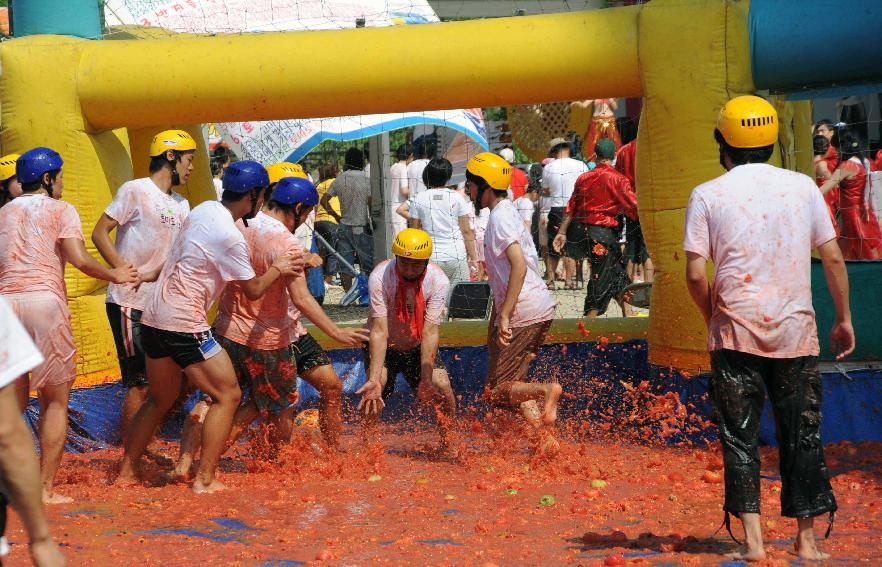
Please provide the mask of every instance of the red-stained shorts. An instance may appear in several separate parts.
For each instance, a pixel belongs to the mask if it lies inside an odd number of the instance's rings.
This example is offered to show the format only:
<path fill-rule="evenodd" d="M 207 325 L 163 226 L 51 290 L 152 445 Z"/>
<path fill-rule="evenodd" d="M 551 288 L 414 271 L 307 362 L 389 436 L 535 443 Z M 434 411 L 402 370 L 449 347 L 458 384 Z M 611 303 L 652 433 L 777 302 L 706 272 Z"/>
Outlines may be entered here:
<path fill-rule="evenodd" d="M 35 390 L 48 386 L 61 385 L 76 379 L 76 367 L 75 360 L 76 350 L 72 330 L 70 313 L 66 302 L 54 294 L 42 292 L 28 292 L 3 295 L 45 359 L 43 363 L 31 370 L 30 388 Z"/>

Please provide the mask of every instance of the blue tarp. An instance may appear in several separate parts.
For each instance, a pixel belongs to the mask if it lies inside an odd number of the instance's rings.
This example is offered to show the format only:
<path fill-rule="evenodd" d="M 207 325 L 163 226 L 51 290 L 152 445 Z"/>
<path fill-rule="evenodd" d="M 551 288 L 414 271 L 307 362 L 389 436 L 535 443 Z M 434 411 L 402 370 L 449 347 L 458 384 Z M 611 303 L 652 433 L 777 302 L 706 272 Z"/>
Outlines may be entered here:
<path fill-rule="evenodd" d="M 671 369 L 649 368 L 645 341 L 632 341 L 603 347 L 593 342 L 544 346 L 531 369 L 531 378 L 545 380 L 556 377 L 571 396 L 562 397 L 559 415 L 562 420 L 599 420 L 602 414 L 618 416 L 629 410 L 624 384 L 633 385 L 649 378 L 653 393 L 676 392 L 691 411 L 706 419 L 710 415 L 706 393 L 708 376 L 687 377 Z M 825 442 L 875 440 L 882 441 L 882 370 L 823 374 L 823 434 Z M 125 390 L 119 383 L 74 390 L 71 397 L 71 426 L 66 447 L 68 451 L 82 452 L 118 443 L 117 424 Z M 448 369 L 454 389 L 460 398 L 459 414 L 481 418 L 488 408 L 482 398 L 487 365 L 486 347 L 442 348 L 440 355 Z M 344 380 L 345 413 L 350 417 L 357 402 L 354 392 L 365 382 L 365 371 L 359 349 L 329 351 L 338 375 Z M 395 421 L 413 413 L 413 397 L 406 383 L 400 377 L 383 417 Z M 764 444 L 775 445 L 774 425 L 767 408 L 762 425 L 761 440 Z M 301 407 L 317 407 L 317 392 L 308 384 L 300 383 Z M 163 436 L 177 438 L 186 406 L 164 426 Z M 688 435 L 692 441 L 714 440 L 713 429 Z M 36 425 L 37 403 L 33 399 L 27 416 L 32 425 Z"/>

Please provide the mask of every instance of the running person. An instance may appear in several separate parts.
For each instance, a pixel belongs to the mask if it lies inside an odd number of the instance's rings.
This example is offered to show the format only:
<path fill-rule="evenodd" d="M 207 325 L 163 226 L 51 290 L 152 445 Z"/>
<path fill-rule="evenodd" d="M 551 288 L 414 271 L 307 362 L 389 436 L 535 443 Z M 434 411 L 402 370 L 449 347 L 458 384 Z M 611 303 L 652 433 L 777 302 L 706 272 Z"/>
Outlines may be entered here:
<path fill-rule="evenodd" d="M 760 457 L 757 444 L 761 413 L 767 389 L 778 429 L 782 516 L 797 518 L 798 528 L 795 547 L 800 559 L 819 560 L 829 557 L 817 549 L 813 531 L 814 516 L 830 513 L 830 522 L 837 507 L 824 458 L 821 434 L 821 376 L 818 366 L 819 345 L 813 308 L 810 272 L 811 250 L 818 249 L 837 316 L 830 336 L 839 360 L 852 353 L 855 341 L 848 301 L 848 277 L 826 204 L 811 177 L 768 165 L 778 134 L 778 116 L 773 106 L 758 96 L 741 96 L 728 101 L 719 114 L 715 136 L 720 148 L 720 160 L 727 173 L 694 188 L 687 207 L 684 246 L 687 257 L 687 286 L 707 325 L 712 374 L 709 385 L 711 401 L 722 444 L 725 473 L 725 511 L 727 525 L 730 512 L 742 520 L 746 541 L 732 558 L 756 561 L 765 559 L 760 518 Z M 707 260 L 715 264 L 713 285 L 707 280 Z"/>
<path fill-rule="evenodd" d="M 20 154 L 10 154 L 0 158 L 0 208 L 22 194 L 21 186 L 16 176 L 16 162 Z"/>
<path fill-rule="evenodd" d="M 441 437 L 441 451 L 451 456 L 456 456 L 456 450 L 451 444 L 450 429 L 456 413 L 456 402 L 446 369 L 438 356 L 439 332 L 442 315 L 449 292 L 449 280 L 440 267 L 429 262 L 432 252 L 432 240 L 428 233 L 418 229 L 408 228 L 399 233 L 393 242 L 392 249 L 393 259 L 382 262 L 371 273 L 368 285 L 370 302 L 369 313 L 370 338 L 368 347 L 363 350 L 367 381 L 356 393 L 362 396 L 359 405 L 372 425 L 385 406 L 385 401 L 394 391 L 397 374 L 401 373 L 420 402 L 434 407 Z"/>
<path fill-rule="evenodd" d="M 43 498 L 45 503 L 66 503 L 72 500 L 55 492 L 54 479 L 61 460 L 68 427 L 68 404 L 71 387 L 76 376 L 75 359 L 76 351 L 67 303 L 67 294 L 64 278 L 65 262 L 69 263 L 88 276 L 119 284 L 136 282 L 138 272 L 130 264 L 108 270 L 86 251 L 79 215 L 73 205 L 61 201 L 63 189 L 63 160 L 56 151 L 39 146 L 24 153 L 16 162 L 16 174 L 22 185 L 22 195 L 0 210 L 0 272 L 0 292 L 7 300 L 46 360 L 31 371 L 29 380 L 26 372 L 19 380 L 17 385 L 21 412 L 25 410 L 30 390 L 37 390 L 40 404 L 39 436 L 41 451 Z"/>
<path fill-rule="evenodd" d="M 538 272 L 538 258 L 532 238 L 506 192 L 510 181 L 511 166 L 502 158 L 488 151 L 473 157 L 466 165 L 466 186 L 477 210 L 488 206 L 491 211 L 484 239 L 485 258 L 494 304 L 488 331 L 487 345 L 489 357 L 487 383 L 491 404 L 495 407 L 520 412 L 530 425 L 540 431 L 540 450 L 548 455 L 555 453 L 559 445 L 550 431 L 557 418 L 557 406 L 562 390 L 558 383 L 529 383 L 525 381 L 529 367 L 551 326 L 556 304 Z"/>
<path fill-rule="evenodd" d="M 142 267 L 142 279 L 146 282 L 155 282 L 190 209 L 188 201 L 173 189 L 188 182 L 197 146 L 195 140 L 186 132 L 179 130 L 168 130 L 159 133 L 153 139 L 149 149 L 150 163 L 150 176 L 126 182 L 121 186 L 95 226 L 91 237 L 98 251 L 108 264 L 115 267 L 133 263 Z M 138 287 L 110 284 L 107 289 L 106 310 L 113 335 L 120 366 L 122 383 L 127 389 L 120 416 L 120 433 L 124 441 L 131 419 L 147 398 L 146 362 L 141 342 L 141 318 L 147 299 L 151 296 L 155 283 L 144 283 Z M 109 235 L 117 228 L 115 246 Z"/>
<path fill-rule="evenodd" d="M 147 303 L 142 318 L 142 342 L 147 360 L 147 371 L 150 395 L 133 419 L 130 427 L 118 481 L 134 482 L 139 461 L 161 420 L 177 399 L 181 390 L 181 371 L 192 384 L 211 397 L 214 402 L 207 412 L 202 443 L 202 458 L 193 486 L 195 493 L 212 492 L 226 488 L 215 477 L 218 460 L 230 432 L 233 417 L 241 397 L 234 369 L 227 353 L 216 341 L 207 320 L 209 307 L 220 295 L 227 282 L 240 281 L 245 296 L 252 300 L 262 297 L 279 277 L 302 274 L 302 259 L 286 255 L 279 257 L 263 275 L 256 276 L 249 260 L 247 243 L 235 224 L 235 220 L 253 218 L 262 206 L 263 192 L 270 183 L 266 171 L 259 163 L 245 160 L 229 165 L 224 176 L 222 201 L 207 201 L 196 207 L 187 218 Z"/>
<path fill-rule="evenodd" d="M 341 329 L 329 319 L 307 289 L 305 275 L 282 281 L 276 281 L 262 298 L 249 301 L 238 282 L 228 285 L 221 297 L 215 327 L 219 342 L 230 354 L 240 385 L 246 385 L 251 393 L 250 400 L 237 410 L 230 438 L 231 443 L 259 414 L 276 425 L 271 439 L 277 446 L 290 440 L 293 424 L 293 409 L 298 399 L 296 374 L 318 389 L 320 396 L 320 426 L 330 447 L 336 447 L 341 427 L 341 408 L 342 385 L 325 353 L 299 322 L 301 311 L 333 339 L 348 346 L 357 346 L 367 339 L 366 331 L 359 329 Z M 280 255 L 303 256 L 303 249 L 293 233 L 319 202 L 315 186 L 306 179 L 288 176 L 277 182 L 264 208 L 246 227 L 237 225 L 248 245 L 252 266 L 257 274 L 264 274 Z M 193 455 L 182 441 L 182 453 L 175 471 L 180 475 L 188 474 Z M 194 447 L 192 439 L 198 431 L 190 426 L 186 445 Z"/>

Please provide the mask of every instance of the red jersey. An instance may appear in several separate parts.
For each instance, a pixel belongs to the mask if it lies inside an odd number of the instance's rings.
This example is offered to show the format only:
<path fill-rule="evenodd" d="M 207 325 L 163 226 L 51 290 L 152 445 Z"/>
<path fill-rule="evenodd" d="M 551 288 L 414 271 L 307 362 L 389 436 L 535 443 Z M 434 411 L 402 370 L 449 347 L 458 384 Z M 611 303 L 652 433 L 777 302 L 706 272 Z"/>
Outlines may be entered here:
<path fill-rule="evenodd" d="M 839 155 L 837 151 L 832 144 L 828 146 L 828 149 L 823 158 L 827 163 L 828 168 L 831 173 L 835 171 L 835 170 L 839 164 Z"/>
<path fill-rule="evenodd" d="M 632 185 L 628 178 L 607 163 L 599 163 L 595 169 L 580 175 L 575 184 L 574 191 L 566 207 L 566 215 L 571 216 L 575 221 L 586 224 L 610 227 L 618 226 L 617 216 L 621 211 L 632 220 L 637 220 L 637 205 L 636 194 Z"/>
<path fill-rule="evenodd" d="M 636 184 L 636 139 L 621 147 L 616 153 L 616 157 L 615 168 L 626 176 L 634 187 Z"/>
<path fill-rule="evenodd" d="M 515 201 L 524 195 L 529 182 L 528 176 L 524 171 L 517 167 L 512 166 L 512 175 L 510 183 L 510 188 L 512 192 L 512 201 Z"/>

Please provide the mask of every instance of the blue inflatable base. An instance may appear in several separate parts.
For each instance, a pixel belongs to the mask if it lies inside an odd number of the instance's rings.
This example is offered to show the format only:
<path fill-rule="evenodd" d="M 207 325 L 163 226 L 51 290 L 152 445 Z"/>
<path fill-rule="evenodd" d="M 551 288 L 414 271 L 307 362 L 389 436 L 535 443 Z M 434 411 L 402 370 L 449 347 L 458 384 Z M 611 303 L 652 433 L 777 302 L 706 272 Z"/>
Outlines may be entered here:
<path fill-rule="evenodd" d="M 648 380 L 650 393 L 659 395 L 674 391 L 692 414 L 704 420 L 709 419 L 710 407 L 707 397 L 708 375 L 687 377 L 675 370 L 652 367 L 648 364 L 646 341 L 631 341 L 619 344 L 576 343 L 544 346 L 531 367 L 530 377 L 535 380 L 557 379 L 568 394 L 561 399 L 559 417 L 563 422 L 582 421 L 594 422 L 616 420 L 633 410 L 633 399 L 626 390 Z M 822 434 L 825 442 L 882 440 L 882 370 L 861 370 L 847 373 L 825 373 L 823 377 Z M 73 390 L 70 403 L 70 427 L 66 450 L 80 453 L 119 444 L 118 422 L 125 389 L 119 382 L 90 388 Z M 441 348 L 440 356 L 447 368 L 458 399 L 460 415 L 481 418 L 489 408 L 482 399 L 487 368 L 486 347 Z M 358 402 L 354 392 L 365 382 L 365 370 L 359 349 L 329 351 L 335 370 L 344 383 L 344 414 L 351 420 Z M 414 415 L 414 398 L 405 381 L 399 375 L 394 393 L 387 401 L 384 419 L 394 422 Z M 184 417 L 196 399 L 192 398 L 166 422 L 161 433 L 164 438 L 175 439 L 180 435 Z M 667 442 L 686 441 L 704 443 L 716 440 L 715 428 L 699 428 L 666 438 Z M 762 444 L 776 446 L 775 427 L 767 402 L 760 434 Z M 311 386 L 300 381 L 301 409 L 317 407 L 318 394 Z M 26 416 L 33 429 L 36 425 L 38 403 L 32 399 Z"/>

